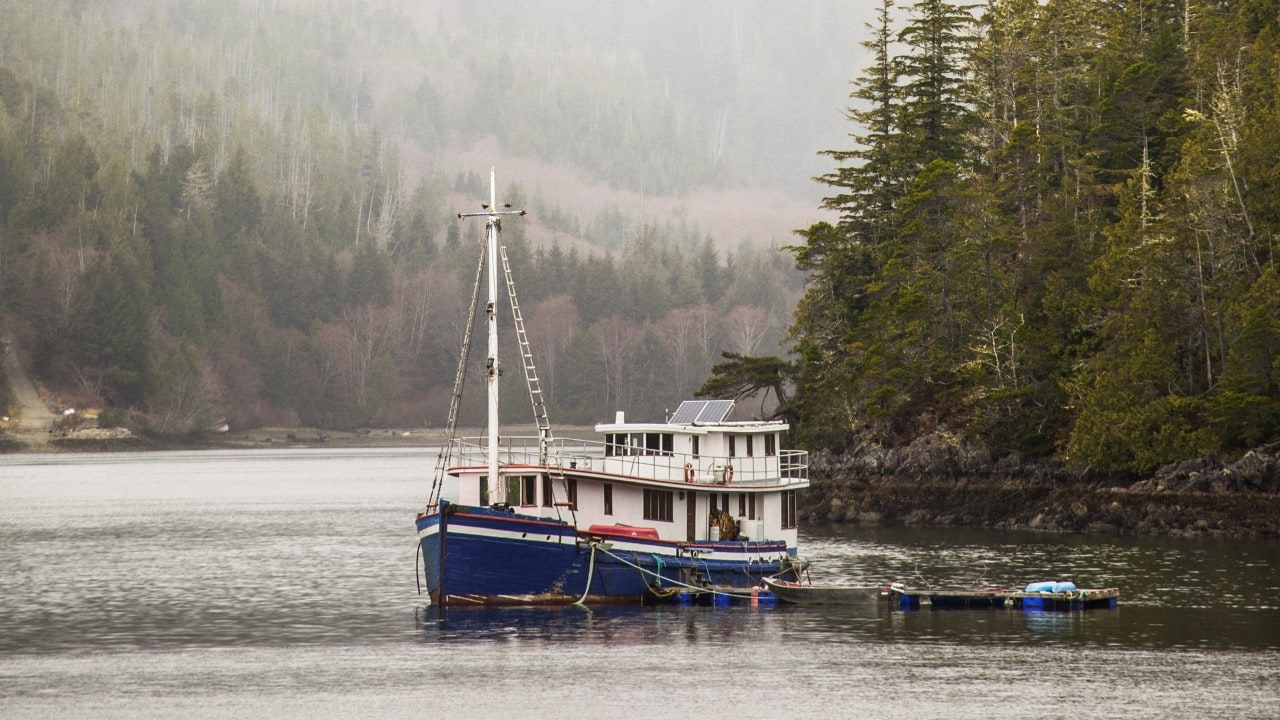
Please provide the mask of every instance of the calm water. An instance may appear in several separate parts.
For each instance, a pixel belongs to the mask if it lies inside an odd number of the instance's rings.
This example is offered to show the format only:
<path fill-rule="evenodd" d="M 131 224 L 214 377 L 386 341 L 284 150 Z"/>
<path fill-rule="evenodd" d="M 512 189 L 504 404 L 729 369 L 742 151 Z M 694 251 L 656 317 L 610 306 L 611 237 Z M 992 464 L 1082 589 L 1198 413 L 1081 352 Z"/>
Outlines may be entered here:
<path fill-rule="evenodd" d="M 1033 580 L 1067 576 L 1084 586 L 1119 586 L 1120 609 L 1071 614 L 1032 614 L 1004 611 L 899 611 L 875 608 L 660 608 L 457 611 L 437 620 L 416 592 L 413 514 L 426 493 L 433 451 L 283 451 L 0 457 L 0 717 L 478 717 L 555 718 L 716 716 L 917 718 L 922 717 L 1049 718 L 1280 717 L 1280 546 L 1275 543 L 1156 541 L 960 531 L 883 530 L 813 527 L 802 532 L 803 553 L 813 561 L 815 582 L 1018 585 Z"/>

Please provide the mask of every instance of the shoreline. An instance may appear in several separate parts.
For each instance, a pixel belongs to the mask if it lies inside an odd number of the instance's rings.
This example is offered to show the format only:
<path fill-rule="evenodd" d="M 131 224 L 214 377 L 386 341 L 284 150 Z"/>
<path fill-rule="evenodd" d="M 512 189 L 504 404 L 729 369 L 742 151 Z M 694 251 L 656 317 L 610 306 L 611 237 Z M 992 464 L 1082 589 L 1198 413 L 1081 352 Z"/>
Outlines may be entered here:
<path fill-rule="evenodd" d="M 16 455 L 50 453 L 113 452 L 293 448 L 337 448 L 438 447 L 446 440 L 444 428 L 363 428 L 352 430 L 335 430 L 306 427 L 267 427 L 226 432 L 210 432 L 180 436 L 154 436 L 134 434 L 126 430 L 91 428 L 61 432 L 0 432 L 0 455 Z M 593 426 L 564 426 L 556 438 L 572 438 L 591 437 L 595 432 Z M 514 425 L 504 437 L 536 437 L 537 433 L 532 425 Z M 460 428 L 454 435 L 459 438 L 483 436 L 484 428 Z"/>
<path fill-rule="evenodd" d="M 1126 535 L 1161 537 L 1280 540 L 1280 493 L 1269 486 L 1247 487 L 1206 480 L 1217 476 L 1209 466 L 1179 471 L 1150 479 L 1121 483 L 1072 477 L 1058 472 L 1000 473 L 932 471 L 917 467 L 911 473 L 900 472 L 866 472 L 865 460 L 837 459 L 821 453 L 811 456 L 811 487 L 800 496 L 799 515 L 808 523 L 827 522 L 862 526 L 957 527 L 1031 531 L 1099 537 Z M 366 428 L 351 430 L 270 427 L 230 432 L 171 437 L 141 436 L 126 431 L 89 429 L 62 433 L 0 432 L 0 455 L 306 448 L 436 448 L 445 440 L 444 428 Z M 595 434 L 593 426 L 565 426 L 557 438 L 590 438 Z M 508 437 L 537 437 L 534 426 L 512 426 Z M 456 437 L 481 437 L 485 429 L 469 427 L 455 432 Z M 1238 468 L 1222 467 L 1228 477 L 1239 476 Z"/>
<path fill-rule="evenodd" d="M 830 522 L 860 526 L 959 527 L 1082 535 L 1094 537 L 1133 536 L 1223 539 L 1280 540 L 1280 493 L 1234 490 L 1155 489 L 1138 483 L 1127 487 L 1077 481 L 1046 482 L 1024 478 L 926 477 L 907 479 L 892 477 L 816 477 L 800 504 L 800 516 L 807 522 Z"/>
<path fill-rule="evenodd" d="M 1228 463 L 1212 456 L 1165 465 L 1147 477 L 1121 477 L 1092 472 L 1073 472 L 1058 462 L 1007 457 L 995 461 L 980 447 L 937 434 L 920 438 L 910 446 L 893 448 L 867 446 L 843 455 L 821 452 L 810 455 L 810 488 L 798 502 L 802 519 L 872 526 L 923 526 L 987 528 L 1101 536 L 1127 535 L 1173 537 L 1280 539 L 1280 444 L 1263 445 Z"/>

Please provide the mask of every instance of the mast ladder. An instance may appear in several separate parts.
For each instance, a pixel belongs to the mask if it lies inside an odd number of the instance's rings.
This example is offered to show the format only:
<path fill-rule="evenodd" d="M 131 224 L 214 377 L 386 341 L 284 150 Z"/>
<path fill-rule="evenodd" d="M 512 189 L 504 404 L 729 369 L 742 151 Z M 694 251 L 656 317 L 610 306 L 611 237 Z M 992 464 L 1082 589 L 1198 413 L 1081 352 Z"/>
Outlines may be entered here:
<path fill-rule="evenodd" d="M 519 345 L 525 377 L 539 438 L 539 456 L 541 465 L 547 465 L 549 447 L 552 441 L 552 432 L 541 387 L 528 340 L 524 322 L 518 301 L 510 263 L 505 245 L 501 245 L 499 250 Z"/>

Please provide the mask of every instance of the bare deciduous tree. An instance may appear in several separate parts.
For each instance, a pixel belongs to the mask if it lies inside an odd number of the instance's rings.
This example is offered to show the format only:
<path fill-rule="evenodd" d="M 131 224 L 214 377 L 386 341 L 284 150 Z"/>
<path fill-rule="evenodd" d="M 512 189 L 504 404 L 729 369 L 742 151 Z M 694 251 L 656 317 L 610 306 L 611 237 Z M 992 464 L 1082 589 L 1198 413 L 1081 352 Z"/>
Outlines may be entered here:
<path fill-rule="evenodd" d="M 732 351 L 745 356 L 755 355 L 763 338 L 770 328 L 770 319 L 767 310 L 754 306 L 739 305 L 732 308 L 726 316 L 724 321 L 727 343 Z"/>
<path fill-rule="evenodd" d="M 550 297 L 535 304 L 529 312 L 528 326 L 543 393 L 548 401 L 554 399 L 556 371 L 561 353 L 568 345 L 581 323 L 579 312 L 570 295 L 562 294 Z"/>
<path fill-rule="evenodd" d="M 599 347 L 606 382 L 605 395 L 605 406 L 623 410 L 631 405 L 635 393 L 636 374 L 632 372 L 643 336 L 643 327 L 619 315 L 612 315 L 598 321 L 592 326 L 591 331 Z"/>

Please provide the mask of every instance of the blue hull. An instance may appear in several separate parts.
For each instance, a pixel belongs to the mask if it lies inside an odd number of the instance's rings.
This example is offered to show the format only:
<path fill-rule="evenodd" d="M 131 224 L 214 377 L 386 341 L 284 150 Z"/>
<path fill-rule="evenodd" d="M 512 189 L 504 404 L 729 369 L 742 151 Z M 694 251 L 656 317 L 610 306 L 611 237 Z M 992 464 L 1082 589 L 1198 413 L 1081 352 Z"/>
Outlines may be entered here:
<path fill-rule="evenodd" d="M 714 586 L 744 588 L 760 585 L 763 577 L 784 573 L 792 567 L 795 550 L 780 542 L 742 542 L 730 541 L 682 543 L 624 536 L 602 536 L 581 532 L 568 523 L 520 515 L 507 511 L 442 503 L 437 512 L 419 516 L 416 523 L 430 598 L 438 606 L 594 603 L 638 603 L 667 596 L 680 589 Z"/>

